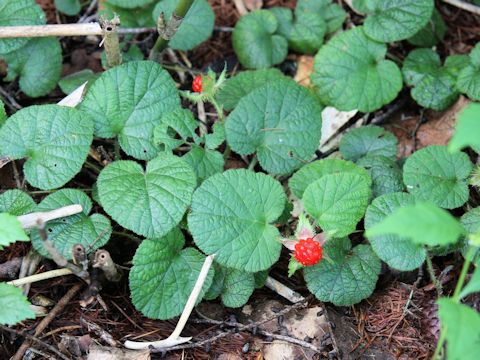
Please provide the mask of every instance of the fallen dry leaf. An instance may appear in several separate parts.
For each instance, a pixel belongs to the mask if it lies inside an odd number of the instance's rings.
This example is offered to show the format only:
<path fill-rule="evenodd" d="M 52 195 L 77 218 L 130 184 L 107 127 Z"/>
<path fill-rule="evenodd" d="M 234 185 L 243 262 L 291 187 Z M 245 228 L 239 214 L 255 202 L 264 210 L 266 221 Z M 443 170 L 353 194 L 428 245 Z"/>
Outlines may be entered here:
<path fill-rule="evenodd" d="M 256 10 L 262 8 L 263 4 L 263 0 L 243 0 L 244 3 L 246 8 L 251 11 Z"/>
<path fill-rule="evenodd" d="M 298 57 L 297 64 L 297 71 L 294 80 L 302 86 L 309 87 L 311 83 L 310 77 L 313 72 L 314 68 L 314 58 L 311 56 L 303 55 Z"/>
<path fill-rule="evenodd" d="M 464 97 L 462 95 L 453 106 L 442 112 L 427 111 L 425 114 L 427 120 L 424 124 L 418 125 L 420 117 L 412 117 L 404 120 L 400 115 L 391 122 L 385 128 L 395 134 L 398 139 L 397 158 L 403 158 L 409 156 L 416 150 L 432 145 L 447 145 L 453 133 L 457 116 L 461 110 L 471 102 L 471 101 Z M 414 138 L 415 129 L 418 127 Z"/>
<path fill-rule="evenodd" d="M 337 133 L 339 129 L 349 121 L 359 111 L 353 110 L 348 112 L 340 111 L 332 107 L 326 107 L 322 112 L 322 134 L 320 142 L 320 151 L 324 152 L 337 145 L 336 143 L 329 143 L 329 140 Z"/>

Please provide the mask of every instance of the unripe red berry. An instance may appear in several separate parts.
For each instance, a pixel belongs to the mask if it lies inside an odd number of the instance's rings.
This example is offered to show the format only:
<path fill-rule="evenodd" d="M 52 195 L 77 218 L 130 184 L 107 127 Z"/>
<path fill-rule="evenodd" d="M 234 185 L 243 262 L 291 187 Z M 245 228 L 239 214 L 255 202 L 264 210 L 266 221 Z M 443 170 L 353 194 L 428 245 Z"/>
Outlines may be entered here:
<path fill-rule="evenodd" d="M 203 88 L 203 82 L 202 77 L 201 75 L 197 75 L 194 79 L 192 85 L 192 89 L 194 92 L 201 93 Z"/>
<path fill-rule="evenodd" d="M 311 266 L 317 264 L 321 260 L 322 256 L 322 247 L 320 243 L 316 241 L 312 238 L 303 239 L 298 241 L 295 245 L 294 250 L 294 256 L 296 260 L 300 263 L 305 266 Z"/>

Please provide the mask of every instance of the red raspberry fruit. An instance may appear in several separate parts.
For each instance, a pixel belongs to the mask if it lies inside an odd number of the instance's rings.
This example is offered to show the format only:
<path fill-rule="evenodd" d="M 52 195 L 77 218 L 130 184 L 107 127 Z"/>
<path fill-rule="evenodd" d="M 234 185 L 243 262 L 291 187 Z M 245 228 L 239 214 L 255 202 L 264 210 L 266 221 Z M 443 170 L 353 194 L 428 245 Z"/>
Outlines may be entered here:
<path fill-rule="evenodd" d="M 202 76 L 201 75 L 197 75 L 194 79 L 192 85 L 192 90 L 195 92 L 200 93 L 202 92 L 203 84 Z"/>
<path fill-rule="evenodd" d="M 296 243 L 294 249 L 294 256 L 296 260 L 300 263 L 305 266 L 311 266 L 317 264 L 321 260 L 322 256 L 322 247 L 320 243 L 316 241 L 312 238 L 306 238 L 308 239 L 303 239 Z"/>

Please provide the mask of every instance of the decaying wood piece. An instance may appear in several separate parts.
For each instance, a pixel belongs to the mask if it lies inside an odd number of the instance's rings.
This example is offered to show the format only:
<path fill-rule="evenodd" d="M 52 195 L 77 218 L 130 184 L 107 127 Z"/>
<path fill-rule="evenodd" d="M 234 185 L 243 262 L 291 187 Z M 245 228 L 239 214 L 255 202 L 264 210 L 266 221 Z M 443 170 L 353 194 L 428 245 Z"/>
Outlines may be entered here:
<path fill-rule="evenodd" d="M 150 360 L 150 350 L 135 351 L 116 348 L 94 345 L 96 344 L 92 344 L 89 349 L 87 360 Z"/>
<path fill-rule="evenodd" d="M 276 280 L 269 276 L 268 275 L 266 282 L 265 281 L 265 286 L 288 300 L 293 303 L 297 303 L 306 299 L 298 293 Z"/>

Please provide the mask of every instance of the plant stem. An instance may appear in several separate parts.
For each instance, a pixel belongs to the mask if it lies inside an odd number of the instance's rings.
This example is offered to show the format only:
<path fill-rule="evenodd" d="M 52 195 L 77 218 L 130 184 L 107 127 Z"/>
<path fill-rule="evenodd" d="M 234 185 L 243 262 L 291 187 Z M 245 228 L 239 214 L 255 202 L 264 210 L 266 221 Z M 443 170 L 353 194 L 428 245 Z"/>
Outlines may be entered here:
<path fill-rule="evenodd" d="M 252 158 L 248 167 L 248 171 L 249 170 L 253 171 L 254 168 L 258 162 L 258 160 L 256 156 Z"/>
<path fill-rule="evenodd" d="M 225 148 L 224 155 L 224 160 L 228 160 L 229 156 L 230 156 L 231 150 L 230 146 L 227 144 Z"/>
<path fill-rule="evenodd" d="M 101 169 L 99 168 L 95 165 L 87 161 L 84 164 L 86 168 L 90 168 L 89 169 L 94 171 L 97 175 L 101 172 Z"/>
<path fill-rule="evenodd" d="M 454 293 L 452 298 L 455 303 L 460 303 L 460 293 L 463 287 L 464 282 L 473 257 L 474 257 L 475 253 L 477 249 L 472 246 L 470 246 L 465 257 L 465 260 L 462 267 L 460 275 L 455 288 Z M 443 346 L 446 339 L 447 328 L 442 326 L 440 335 L 434 354 L 432 358 L 434 360 L 438 359 Z"/>
<path fill-rule="evenodd" d="M 120 148 L 119 144 L 118 139 L 115 139 L 114 142 L 114 152 L 115 160 L 121 160 Z"/>
<path fill-rule="evenodd" d="M 432 262 L 430 255 L 427 254 L 426 261 L 427 265 L 427 269 L 430 277 L 432 281 L 436 288 L 438 297 L 442 296 L 443 290 L 442 291 L 442 286 L 440 282 L 436 277 Z"/>
<path fill-rule="evenodd" d="M 157 27 L 159 34 L 159 36 L 150 52 L 149 57 L 150 60 L 156 60 L 159 54 L 167 47 L 170 40 L 175 34 L 180 26 L 183 19 L 193 4 L 194 0 L 180 0 L 176 8 L 167 24 L 165 24 L 164 16 L 163 12 L 160 16 L 157 22 Z"/>
<path fill-rule="evenodd" d="M 119 17 L 115 16 L 112 20 L 107 20 L 103 18 L 100 21 L 102 29 L 103 39 L 107 60 L 107 68 L 111 68 L 120 65 L 122 61 L 122 56 L 120 51 L 119 40 L 117 29 L 117 27 L 120 23 Z"/>
<path fill-rule="evenodd" d="M 219 121 L 224 122 L 224 114 L 223 109 L 212 96 L 209 100 L 212 105 L 214 106 L 218 116 Z"/>

